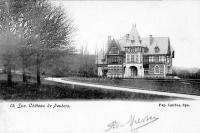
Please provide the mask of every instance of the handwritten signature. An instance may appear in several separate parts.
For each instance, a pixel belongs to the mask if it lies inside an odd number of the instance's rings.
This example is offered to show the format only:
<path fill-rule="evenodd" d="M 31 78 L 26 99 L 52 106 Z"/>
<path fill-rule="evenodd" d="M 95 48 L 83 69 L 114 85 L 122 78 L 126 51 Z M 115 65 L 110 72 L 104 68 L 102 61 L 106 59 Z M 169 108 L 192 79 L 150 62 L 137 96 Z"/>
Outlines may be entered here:
<path fill-rule="evenodd" d="M 142 118 L 137 118 L 135 115 L 131 115 L 129 119 L 125 124 L 121 124 L 115 120 L 110 123 L 107 125 L 107 129 L 104 131 L 108 132 L 109 131 L 118 129 L 118 128 L 127 126 L 129 127 L 131 132 L 134 133 L 139 129 L 148 125 L 158 120 L 159 118 L 152 116 L 148 116 L 148 115 Z"/>

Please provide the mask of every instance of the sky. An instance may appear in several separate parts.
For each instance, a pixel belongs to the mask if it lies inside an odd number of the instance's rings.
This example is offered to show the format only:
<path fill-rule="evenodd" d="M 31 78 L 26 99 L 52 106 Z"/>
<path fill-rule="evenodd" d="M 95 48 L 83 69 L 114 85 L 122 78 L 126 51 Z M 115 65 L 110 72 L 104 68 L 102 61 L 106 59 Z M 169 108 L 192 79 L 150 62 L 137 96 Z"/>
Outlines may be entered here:
<path fill-rule="evenodd" d="M 169 37 L 171 44 L 175 51 L 175 57 L 173 61 L 173 66 L 184 67 L 200 67 L 200 1 L 134 1 L 55 1 L 59 4 L 64 7 L 67 13 L 73 18 L 77 31 L 74 39 L 78 50 L 82 45 L 87 46 L 90 54 L 94 54 L 97 47 L 98 47 L 98 50 L 106 46 L 107 37 L 110 35 L 116 39 L 118 39 L 131 31 L 132 24 L 136 24 L 136 26 L 141 37 L 148 37 L 150 34 L 156 37 Z"/>

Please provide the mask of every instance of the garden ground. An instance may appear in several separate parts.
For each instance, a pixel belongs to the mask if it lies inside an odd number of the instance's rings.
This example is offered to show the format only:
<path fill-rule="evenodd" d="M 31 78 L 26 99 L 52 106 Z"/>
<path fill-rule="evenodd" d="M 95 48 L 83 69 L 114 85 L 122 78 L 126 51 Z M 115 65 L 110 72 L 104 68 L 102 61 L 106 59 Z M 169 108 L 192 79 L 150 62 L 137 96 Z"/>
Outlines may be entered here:
<path fill-rule="evenodd" d="M 196 79 L 197 80 L 187 79 L 118 79 L 100 78 L 88 78 L 72 77 L 68 77 L 70 78 L 65 78 L 66 80 L 83 82 L 84 83 L 90 83 L 94 84 L 107 85 L 120 87 L 124 87 L 136 89 L 140 89 L 156 91 L 163 92 L 169 92 L 183 94 L 187 94 L 196 95 L 200 96 L 200 80 Z"/>
<path fill-rule="evenodd" d="M 65 84 L 42 80 L 43 85 L 37 86 L 34 82 L 35 79 L 28 79 L 32 82 L 24 83 L 23 84 L 20 80 L 22 79 L 20 75 L 14 75 L 13 78 L 14 82 L 12 86 L 8 86 L 6 83 L 5 78 L 6 80 L 6 75 L 2 74 L 0 74 L 0 99 L 9 100 L 59 100 L 63 99 L 76 100 L 74 99 L 81 100 L 89 100 L 87 99 L 97 100 L 143 100 L 147 101 L 152 100 L 173 100 L 177 98 L 166 96 L 161 96 L 148 94 L 134 93 L 127 92 L 123 91 L 112 90 L 108 90 L 92 87 L 87 87 L 76 85 Z"/>

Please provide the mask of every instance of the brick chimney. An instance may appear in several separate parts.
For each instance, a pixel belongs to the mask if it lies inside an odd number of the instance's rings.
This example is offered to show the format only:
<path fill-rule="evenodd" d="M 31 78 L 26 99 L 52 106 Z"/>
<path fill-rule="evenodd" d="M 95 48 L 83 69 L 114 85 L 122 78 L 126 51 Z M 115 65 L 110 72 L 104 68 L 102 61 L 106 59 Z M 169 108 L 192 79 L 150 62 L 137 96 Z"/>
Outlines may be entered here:
<path fill-rule="evenodd" d="M 151 35 L 149 35 L 149 39 L 151 41 L 149 41 L 151 45 L 153 42 L 153 36 Z"/>

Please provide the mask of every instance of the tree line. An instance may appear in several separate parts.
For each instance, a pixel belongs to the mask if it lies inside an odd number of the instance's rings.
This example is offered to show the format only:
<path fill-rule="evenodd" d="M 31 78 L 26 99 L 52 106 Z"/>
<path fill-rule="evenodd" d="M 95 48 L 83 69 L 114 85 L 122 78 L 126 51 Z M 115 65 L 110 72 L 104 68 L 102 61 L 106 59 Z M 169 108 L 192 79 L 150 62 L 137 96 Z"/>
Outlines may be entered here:
<path fill-rule="evenodd" d="M 97 67 L 95 63 L 96 57 L 97 56 L 89 54 L 87 47 L 88 46 L 82 46 L 80 49 L 80 50 L 73 54 L 65 56 L 61 56 L 63 57 L 56 59 L 58 60 L 52 60 L 52 62 L 46 63 L 44 67 L 43 68 L 46 74 L 50 76 L 57 77 L 66 77 L 70 76 L 77 77 L 97 77 Z M 57 65 L 54 65 L 55 64 Z"/>
<path fill-rule="evenodd" d="M 72 41 L 73 34 L 75 31 L 72 18 L 68 15 L 62 7 L 58 6 L 54 6 L 50 1 L 46 0 L 2 0 L 0 3 L 0 59 L 6 70 L 7 76 L 7 83 L 12 86 L 12 70 L 16 67 L 20 68 L 23 76 L 23 82 L 27 82 L 27 70 L 31 68 L 33 69 L 36 75 L 37 83 L 39 86 L 41 83 L 41 71 L 44 65 L 50 62 L 54 61 L 62 56 L 73 54 L 74 50 L 74 46 Z"/>
<path fill-rule="evenodd" d="M 197 69 L 190 68 L 192 69 L 184 69 L 178 68 L 174 68 L 172 74 L 173 72 L 173 76 L 178 76 L 179 78 L 188 79 L 200 79 L 200 69 L 195 68 Z"/>

